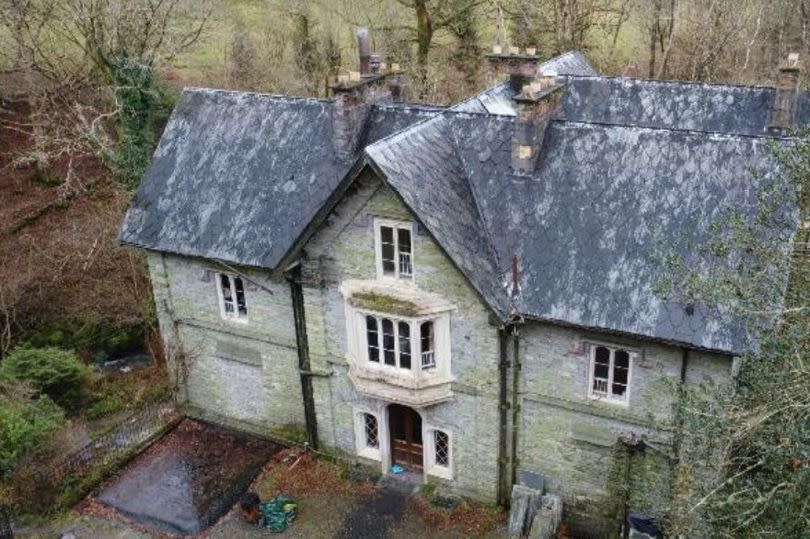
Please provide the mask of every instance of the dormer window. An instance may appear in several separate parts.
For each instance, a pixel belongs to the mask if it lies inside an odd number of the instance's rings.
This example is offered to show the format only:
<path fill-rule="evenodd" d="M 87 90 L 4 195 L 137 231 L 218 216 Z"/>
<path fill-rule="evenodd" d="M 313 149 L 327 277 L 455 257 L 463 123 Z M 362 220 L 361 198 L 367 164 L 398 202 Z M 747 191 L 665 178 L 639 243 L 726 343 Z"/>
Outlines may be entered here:
<path fill-rule="evenodd" d="M 413 257 L 412 226 L 410 222 L 376 219 L 375 224 L 375 240 L 378 278 L 408 279 L 413 279 Z"/>
<path fill-rule="evenodd" d="M 226 319 L 241 321 L 246 323 L 248 313 L 247 308 L 245 291 L 243 279 L 235 275 L 223 273 L 217 274 L 217 284 L 221 316 Z"/>

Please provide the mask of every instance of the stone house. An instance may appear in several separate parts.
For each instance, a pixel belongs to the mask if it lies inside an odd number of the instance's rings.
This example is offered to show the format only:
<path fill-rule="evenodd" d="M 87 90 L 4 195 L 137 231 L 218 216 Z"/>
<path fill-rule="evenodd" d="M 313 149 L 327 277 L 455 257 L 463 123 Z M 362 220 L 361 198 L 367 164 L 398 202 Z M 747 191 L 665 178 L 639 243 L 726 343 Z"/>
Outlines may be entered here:
<path fill-rule="evenodd" d="M 663 300 L 654 289 L 667 270 L 652 260 L 660 244 L 688 250 L 709 242 L 709 224 L 730 204 L 753 212 L 760 184 L 776 170 L 765 143 L 810 114 L 808 96 L 796 90 L 794 67 L 782 69 L 778 89 L 600 77 L 581 54 L 573 51 L 545 62 L 530 54 L 492 54 L 489 59 L 509 80 L 448 108 L 402 102 L 403 78 L 396 72 L 374 71 L 364 53 L 360 75 L 339 79 L 330 100 L 187 88 L 181 95 L 121 230 L 120 242 L 146 250 L 160 328 L 190 410 L 215 421 L 286 438 L 301 431 L 312 446 L 354 458 L 388 473 L 393 463 L 451 491 L 494 503 L 507 501 L 512 484 L 541 476 L 546 490 L 563 497 L 566 520 L 577 533 L 599 536 L 612 528 L 626 506 L 640 508 L 651 490 L 663 489 L 674 449 L 673 386 L 727 381 L 746 337 L 741 322 L 720 311 Z M 620 446 L 630 440 L 648 449 L 629 466 L 629 482 L 645 495 L 618 504 L 610 483 Z"/>

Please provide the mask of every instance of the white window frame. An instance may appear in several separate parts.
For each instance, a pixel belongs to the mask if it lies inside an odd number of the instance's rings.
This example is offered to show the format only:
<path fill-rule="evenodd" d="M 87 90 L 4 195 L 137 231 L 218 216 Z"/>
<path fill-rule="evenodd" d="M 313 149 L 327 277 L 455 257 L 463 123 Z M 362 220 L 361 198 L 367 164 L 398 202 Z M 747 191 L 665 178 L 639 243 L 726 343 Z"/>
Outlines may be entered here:
<path fill-rule="evenodd" d="M 425 373 L 430 374 L 441 371 L 445 361 L 449 361 L 449 352 L 445 349 L 449 344 L 449 313 L 442 313 L 436 316 L 415 318 L 397 317 L 371 311 L 357 310 L 356 315 L 361 326 L 356 334 L 360 337 L 357 342 L 360 348 L 358 356 L 363 365 L 373 368 L 386 369 L 405 374 Z M 400 367 L 400 349 L 399 326 L 400 321 L 409 325 L 410 331 L 411 364 L 409 369 Z M 386 364 L 384 355 L 382 319 L 387 319 L 392 322 L 394 330 L 394 343 L 395 365 Z M 422 351 L 421 325 L 425 322 L 431 322 L 433 326 L 433 339 L 432 343 L 433 363 L 424 367 L 422 363 Z M 378 361 L 370 361 L 369 356 L 369 347 L 366 317 L 374 317 L 377 322 L 377 337 Z M 443 328 L 447 328 L 448 332 L 446 338 L 439 335 Z M 444 344 L 445 339 L 448 343 Z"/>
<path fill-rule="evenodd" d="M 379 279 L 398 280 L 413 282 L 415 278 L 415 268 L 414 259 L 415 243 L 413 222 L 407 221 L 401 221 L 397 220 L 374 218 L 374 233 L 375 251 L 377 275 Z M 394 251 L 396 259 L 395 262 L 395 271 L 393 275 L 386 275 L 383 270 L 382 245 L 381 227 L 389 227 L 393 229 Z M 399 242 L 398 231 L 400 229 L 408 230 L 410 234 L 411 245 L 410 260 L 411 271 L 409 275 L 401 273 Z"/>
<path fill-rule="evenodd" d="M 637 352 L 629 348 L 613 344 L 594 342 L 589 343 L 589 349 L 588 397 L 591 399 L 625 406 L 629 405 L 632 382 L 633 366 L 637 357 Z M 594 386 L 596 361 L 596 351 L 598 347 L 606 348 L 610 354 L 609 358 L 608 377 L 607 385 L 610 393 L 606 394 L 594 392 Z M 612 394 L 613 379 L 615 366 L 615 353 L 622 350 L 628 354 L 628 368 L 626 389 L 624 395 L 618 396 Z"/>
<path fill-rule="evenodd" d="M 426 474 L 449 480 L 453 480 L 453 474 L 454 462 L 453 453 L 454 446 L 453 433 L 450 429 L 442 428 L 430 425 L 425 425 L 423 429 L 424 461 Z M 448 466 L 441 465 L 436 462 L 436 457 L 435 434 L 436 430 L 446 434 L 448 439 Z"/>
<path fill-rule="evenodd" d="M 356 451 L 359 456 L 373 460 L 382 461 L 383 432 L 383 426 L 380 414 L 364 408 L 356 408 L 354 414 Z M 365 425 L 365 415 L 373 416 L 377 422 L 377 447 L 372 447 L 367 444 Z"/>
<path fill-rule="evenodd" d="M 250 310 L 248 305 L 247 296 L 247 289 L 245 285 L 246 279 L 242 276 L 231 273 L 219 272 L 214 272 L 215 278 L 218 302 L 222 319 L 242 323 L 248 323 Z M 232 313 L 227 312 L 225 305 L 224 291 L 222 287 L 222 276 L 228 277 L 233 298 L 233 304 L 234 308 Z M 235 283 L 235 278 L 240 278 L 242 282 L 242 288 L 245 300 L 245 306 L 246 314 L 243 315 L 239 313 L 236 288 Z"/>

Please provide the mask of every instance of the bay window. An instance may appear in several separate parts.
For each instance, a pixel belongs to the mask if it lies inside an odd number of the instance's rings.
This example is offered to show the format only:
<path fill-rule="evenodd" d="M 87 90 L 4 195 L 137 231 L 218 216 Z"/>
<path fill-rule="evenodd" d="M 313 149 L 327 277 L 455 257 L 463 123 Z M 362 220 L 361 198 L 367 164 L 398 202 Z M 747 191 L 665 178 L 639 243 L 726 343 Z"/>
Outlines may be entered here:
<path fill-rule="evenodd" d="M 424 370 L 436 367 L 435 332 L 435 324 L 433 320 L 399 320 L 380 315 L 364 314 L 365 326 L 365 345 L 367 361 L 371 364 L 400 369 L 404 371 L 411 371 L 414 367 Z M 415 353 L 417 358 L 416 365 L 411 359 Z M 417 339 L 411 335 L 418 335 Z"/>

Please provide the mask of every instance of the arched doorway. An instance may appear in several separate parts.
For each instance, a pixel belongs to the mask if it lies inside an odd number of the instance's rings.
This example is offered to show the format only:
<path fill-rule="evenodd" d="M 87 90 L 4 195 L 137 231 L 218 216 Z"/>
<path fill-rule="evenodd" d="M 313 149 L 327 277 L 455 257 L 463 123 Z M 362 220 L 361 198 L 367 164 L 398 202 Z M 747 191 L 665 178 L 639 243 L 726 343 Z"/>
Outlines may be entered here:
<path fill-rule="evenodd" d="M 388 409 L 391 451 L 391 464 L 398 464 L 409 470 L 423 470 L 423 462 L 422 418 L 417 411 L 409 407 L 395 404 L 391 404 Z"/>

